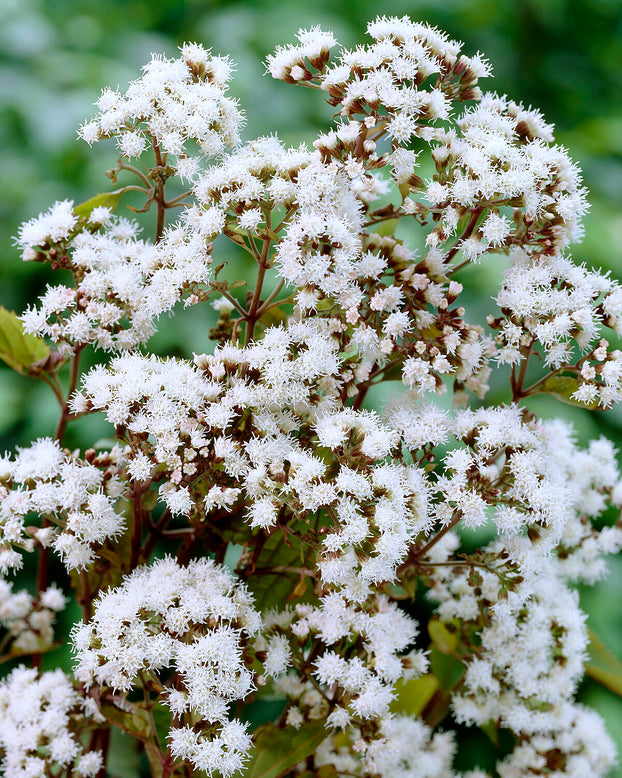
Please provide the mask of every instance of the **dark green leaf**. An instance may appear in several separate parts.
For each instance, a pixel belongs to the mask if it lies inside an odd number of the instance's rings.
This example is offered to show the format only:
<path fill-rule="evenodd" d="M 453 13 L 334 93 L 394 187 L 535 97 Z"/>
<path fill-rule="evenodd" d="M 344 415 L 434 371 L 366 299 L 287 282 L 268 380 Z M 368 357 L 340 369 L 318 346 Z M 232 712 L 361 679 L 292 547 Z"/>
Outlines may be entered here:
<path fill-rule="evenodd" d="M 430 651 L 430 664 L 432 671 L 437 678 L 442 690 L 448 690 L 455 686 L 460 680 L 464 674 L 465 670 L 464 664 L 454 657 L 443 653 L 433 644 Z"/>
<path fill-rule="evenodd" d="M 398 364 L 390 367 L 384 371 L 383 376 L 383 381 L 402 381 L 402 364 Z"/>
<path fill-rule="evenodd" d="M 143 740 L 149 738 L 152 733 L 151 723 L 148 714 L 145 710 L 130 702 L 122 698 L 118 698 L 118 704 L 113 704 L 112 702 L 102 701 L 100 705 L 100 712 L 110 723 L 136 738 Z"/>
<path fill-rule="evenodd" d="M 157 741 L 158 734 L 154 729 L 152 720 L 146 710 L 120 697 L 117 705 L 109 702 L 101 702 L 100 711 L 110 723 L 132 736 L 142 741 L 150 765 L 152 778 L 160 778 L 163 769 L 160 750 Z"/>
<path fill-rule="evenodd" d="M 243 774 L 247 778 L 277 778 L 287 774 L 299 763 L 315 752 L 318 746 L 329 734 L 322 721 L 306 723 L 299 730 L 289 726 L 282 730 L 273 724 L 262 725 L 254 734 L 254 745 L 251 751 L 251 760 Z"/>
<path fill-rule="evenodd" d="M 480 725 L 480 729 L 486 734 L 494 746 L 498 747 L 500 746 L 499 735 L 499 729 L 494 720 L 490 720 L 484 724 Z"/>
<path fill-rule="evenodd" d="M 165 751 L 168 744 L 168 735 L 171 727 L 172 715 L 170 709 L 162 703 L 157 703 L 152 710 L 152 714 L 158 737 L 162 750 Z"/>
<path fill-rule="evenodd" d="M 288 571 L 280 571 L 273 573 L 258 573 L 251 576 L 247 583 L 254 596 L 257 608 L 262 612 L 281 605 L 291 596 L 301 579 L 297 573 Z M 262 571 L 270 568 L 301 567 L 301 543 L 296 537 L 290 535 L 288 539 L 290 545 L 288 546 L 283 535 L 280 531 L 275 531 L 267 538 L 256 563 L 256 567 Z"/>
<path fill-rule="evenodd" d="M 111 727 L 110 740 L 110 746 L 107 764 L 107 771 L 111 778 L 139 778 L 140 774 L 139 742 L 116 727 Z"/>

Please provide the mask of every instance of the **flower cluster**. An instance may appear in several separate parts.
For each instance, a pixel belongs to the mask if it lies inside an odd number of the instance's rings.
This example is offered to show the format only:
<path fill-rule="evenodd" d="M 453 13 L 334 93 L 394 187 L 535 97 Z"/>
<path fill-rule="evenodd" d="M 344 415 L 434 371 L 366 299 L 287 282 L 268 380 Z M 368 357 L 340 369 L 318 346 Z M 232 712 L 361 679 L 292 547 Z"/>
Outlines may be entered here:
<path fill-rule="evenodd" d="M 154 320 L 162 313 L 170 310 L 185 293 L 191 293 L 209 280 L 210 248 L 198 232 L 190 232 L 181 227 L 169 230 L 161 242 L 155 245 L 137 238 L 138 225 L 125 219 L 113 217 L 109 208 L 102 206 L 92 210 L 87 220 L 79 218 L 71 208 L 74 203 L 59 203 L 20 230 L 19 243 L 26 259 L 48 262 L 71 271 L 74 285 L 49 286 L 37 305 L 30 308 L 21 317 L 26 332 L 50 338 L 62 354 L 69 355 L 91 343 L 105 350 L 131 349 L 147 341 L 156 330 Z M 68 216 L 66 224 L 61 221 Z"/>
<path fill-rule="evenodd" d="M 53 584 L 39 594 L 36 600 L 25 590 L 14 592 L 12 583 L 0 577 L 0 626 L 6 630 L 11 637 L 11 647 L 13 651 L 27 654 L 48 648 L 52 644 L 54 636 L 53 625 L 57 613 L 63 610 L 66 604 L 66 596 Z"/>
<path fill-rule="evenodd" d="M 407 778 L 415 773 L 423 778 L 444 778 L 452 775 L 451 764 L 455 749 L 452 733 L 446 732 L 432 733 L 431 729 L 418 719 L 398 715 L 384 720 L 380 734 L 382 736 L 368 748 L 362 749 L 363 741 L 354 735 L 354 741 L 344 744 L 337 735 L 326 739 L 317 751 L 316 762 L 319 766 L 330 765 L 341 775 L 361 776 L 371 773 L 386 778 Z M 465 775 L 464 778 L 479 778 L 473 775 Z M 361 760 L 361 751 L 365 754 Z"/>
<path fill-rule="evenodd" d="M 100 115 L 80 127 L 80 137 L 90 144 L 103 138 L 116 137 L 120 153 L 128 158 L 141 156 L 147 143 L 157 143 L 162 152 L 187 160 L 187 141 L 194 141 L 206 157 L 214 157 L 226 148 L 239 143 L 239 130 L 242 118 L 235 101 L 226 95 L 226 89 L 232 73 L 232 66 L 227 57 L 212 56 L 210 51 L 198 44 L 187 44 L 180 49 L 181 55 L 176 61 L 155 55 L 144 68 L 142 77 L 132 82 L 124 95 L 112 89 L 104 89 L 96 104 Z M 182 164 L 186 177 L 197 171 L 192 158 Z"/>
<path fill-rule="evenodd" d="M 101 752 L 82 748 L 79 737 L 79 725 L 84 719 L 80 697 L 65 674 L 59 670 L 44 673 L 37 678 L 37 670 L 20 665 L 9 674 L 0 684 L 0 746 L 4 754 L 2 765 L 5 776 L 43 776 L 55 774 L 53 770 L 68 767 L 84 778 L 94 778 L 102 768 L 103 761 Z"/>
<path fill-rule="evenodd" d="M 522 250 L 511 251 L 511 262 L 496 300 L 504 316 L 497 318 L 490 316 L 489 323 L 497 330 L 498 358 L 502 363 L 519 365 L 536 346 L 544 349 L 544 362 L 559 372 L 574 373 L 576 385 L 571 397 L 584 405 L 608 407 L 620 399 L 622 371 L 622 351 L 609 349 L 609 343 L 603 338 L 593 345 L 604 325 L 612 329 L 617 336 L 622 332 L 622 291 L 617 283 L 606 275 L 575 265 L 566 257 L 559 255 L 545 262 L 529 256 Z M 573 346 L 582 352 L 581 358 L 573 365 Z"/>
<path fill-rule="evenodd" d="M 19 449 L 15 459 L 4 458 L 1 462 L 0 479 L 0 568 L 4 570 L 21 567 L 21 556 L 14 546 L 32 550 L 35 539 L 43 547 L 52 546 L 64 561 L 68 569 L 85 568 L 95 559 L 94 547 L 120 534 L 124 527 L 124 516 L 115 510 L 116 499 L 122 495 L 125 488 L 117 473 L 123 456 L 118 446 L 97 456 L 93 450 L 88 462 L 62 450 L 58 442 L 49 438 L 41 438 L 27 448 Z M 49 521 L 47 526 L 39 527 L 27 523 L 34 511 Z"/>
<path fill-rule="evenodd" d="M 252 598 L 242 584 L 236 583 L 230 573 L 207 559 L 199 560 L 182 569 L 170 558 L 165 558 L 148 567 L 137 568 L 121 586 L 102 595 L 96 604 L 92 621 L 76 628 L 73 639 L 79 657 L 75 672 L 77 679 L 89 686 L 97 684 L 128 692 L 139 678 L 150 676 L 161 679 L 163 697 L 178 724 L 172 726 L 170 734 L 171 748 L 176 756 L 189 760 L 199 769 L 211 773 L 217 769 L 227 777 L 241 768 L 251 742 L 245 726 L 238 719 L 228 720 L 230 702 L 244 699 L 253 688 L 253 676 L 244 662 L 243 645 L 258 631 L 261 616 L 253 609 Z M 210 735 L 200 734 L 189 724 L 203 721 Z M 175 669 L 169 681 L 166 670 Z"/>
<path fill-rule="evenodd" d="M 51 648 L 53 616 L 65 598 L 50 579 L 49 550 L 59 553 L 81 605 L 82 621 L 73 627 L 76 690 L 63 674 L 16 669 L 0 687 L 0 744 L 8 776 L 105 772 L 111 726 L 142 741 L 153 775 L 261 773 L 280 743 L 279 774 L 452 778 L 463 726 L 503 731 L 495 772 L 502 778 L 543 775 L 605 777 L 616 756 L 599 717 L 574 700 L 587 655 L 588 633 L 573 582 L 593 583 L 606 573 L 606 556 L 622 549 L 622 482 L 613 445 L 602 438 L 580 448 L 568 423 L 540 420 L 524 403 L 539 392 L 589 407 L 608 407 L 622 397 L 622 356 L 603 336 L 603 327 L 622 333 L 621 288 L 607 275 L 573 263 L 566 251 L 579 237 L 586 204 L 579 171 L 538 111 L 479 89 L 490 65 L 435 28 L 403 18 L 379 18 L 368 26 L 371 43 L 337 53 L 333 33 L 301 29 L 297 45 L 281 47 L 266 62 L 273 77 L 320 90 L 335 110 L 335 123 L 309 146 L 285 147 L 274 135 L 241 143 L 239 110 L 225 92 L 232 64 L 191 43 L 175 61 L 156 56 L 126 92 L 103 90 L 98 117 L 79 130 L 87 142 L 115 136 L 121 157 L 110 178 L 133 175 L 139 181 L 78 206 L 64 200 L 20 227 L 17 241 L 23 256 L 72 273 L 73 282 L 51 287 L 19 320 L 30 337 L 47 338 L 57 349 L 30 371 L 53 387 L 62 412 L 55 438 L 42 438 L 0 461 L 0 570 L 19 568 L 25 551 L 40 554 L 36 594 L 27 594 L 0 578 L 0 623 L 7 630 L 8 659 Z M 203 305 L 213 291 L 218 319 L 194 358 L 161 356 L 146 349 L 159 317 L 177 304 Z M 495 300 L 499 310 L 480 322 L 470 322 L 462 266 L 494 259 L 504 253 L 507 266 Z M 92 413 L 105 418 L 117 443 L 82 453 L 63 448 L 67 424 Z M 140 238 L 138 225 L 112 213 L 125 193 L 139 189 L 156 212 L 154 240 Z M 244 252 L 256 266 L 254 287 L 231 275 L 230 252 Z M 511 373 L 505 403 L 485 403 L 490 377 Z M 166 184 L 175 173 L 192 183 L 189 191 L 168 200 Z M 78 359 L 90 346 L 112 353 L 81 372 Z M 143 170 L 126 163 L 151 144 L 155 164 Z M 96 747 L 80 756 L 87 728 Z M 67 392 L 58 374 L 71 361 Z M 491 778 L 478 767 L 461 778 Z M 437 396 L 450 392 L 455 404 L 441 406 Z M 176 222 L 166 224 L 170 208 L 180 208 Z"/>

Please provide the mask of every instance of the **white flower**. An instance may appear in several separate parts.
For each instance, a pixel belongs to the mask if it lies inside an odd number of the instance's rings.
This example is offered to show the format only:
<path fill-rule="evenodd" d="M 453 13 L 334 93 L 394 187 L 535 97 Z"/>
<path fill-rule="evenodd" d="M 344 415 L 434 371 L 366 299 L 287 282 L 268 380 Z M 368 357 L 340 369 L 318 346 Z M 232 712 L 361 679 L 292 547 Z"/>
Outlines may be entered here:
<path fill-rule="evenodd" d="M 498 246 L 503 244 L 510 233 L 511 229 L 510 223 L 506 216 L 493 212 L 484 220 L 481 229 L 483 237 L 493 246 Z"/>

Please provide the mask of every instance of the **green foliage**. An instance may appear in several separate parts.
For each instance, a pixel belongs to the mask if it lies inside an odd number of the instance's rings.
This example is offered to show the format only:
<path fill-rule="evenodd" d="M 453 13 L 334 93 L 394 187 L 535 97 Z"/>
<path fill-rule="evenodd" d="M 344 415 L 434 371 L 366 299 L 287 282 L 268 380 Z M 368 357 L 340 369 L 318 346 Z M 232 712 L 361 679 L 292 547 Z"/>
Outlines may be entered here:
<path fill-rule="evenodd" d="M 426 707 L 437 693 L 440 691 L 440 686 L 438 678 L 433 673 L 429 673 L 422 676 L 406 681 L 398 681 L 396 685 L 396 696 L 391 706 L 392 713 L 409 715 L 414 717 L 422 715 Z"/>
<path fill-rule="evenodd" d="M 542 391 L 549 394 L 562 402 L 575 407 L 584 408 L 591 410 L 595 410 L 599 408 L 598 400 L 588 403 L 584 403 L 577 400 L 572 397 L 573 393 L 577 391 L 581 382 L 576 377 L 555 375 L 549 378 L 543 383 Z"/>
<path fill-rule="evenodd" d="M 115 210 L 125 190 L 120 189 L 111 192 L 101 193 L 74 207 L 74 211 L 78 217 L 88 218 L 96 207 L 106 207 L 113 211 Z"/>
<path fill-rule="evenodd" d="M 113 726 L 141 741 L 148 759 L 152 778 L 160 778 L 163 768 L 157 730 L 153 718 L 148 711 L 141 707 L 128 702 L 128 700 L 121 698 L 119 703 L 103 701 L 100 706 L 100 712 Z"/>
<path fill-rule="evenodd" d="M 585 666 L 586 674 L 610 690 L 620 697 L 622 697 L 622 661 L 610 651 L 593 629 L 589 629 L 590 642 L 589 651 L 589 661 Z"/>
<path fill-rule="evenodd" d="M 41 371 L 42 365 L 50 354 L 50 348 L 43 339 L 25 332 L 21 321 L 16 314 L 0 306 L 0 358 L 10 367 L 21 374 L 35 375 Z"/>
<path fill-rule="evenodd" d="M 254 737 L 255 743 L 251 751 L 251 758 L 248 764 L 248 770 L 243 774 L 248 778 L 279 778 L 286 775 L 297 764 L 315 752 L 320 743 L 329 735 L 322 721 L 308 723 L 298 729 L 289 726 L 282 730 L 272 724 L 266 724 L 256 730 Z"/>

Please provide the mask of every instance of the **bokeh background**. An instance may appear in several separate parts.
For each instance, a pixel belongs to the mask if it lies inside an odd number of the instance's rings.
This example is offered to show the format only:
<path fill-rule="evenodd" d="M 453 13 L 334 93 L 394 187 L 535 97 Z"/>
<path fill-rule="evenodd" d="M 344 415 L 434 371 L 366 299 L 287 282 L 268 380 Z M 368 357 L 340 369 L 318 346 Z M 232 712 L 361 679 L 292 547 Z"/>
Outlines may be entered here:
<path fill-rule="evenodd" d="M 22 263 L 11 241 L 20 222 L 45 209 L 57 199 L 83 200 L 109 187 L 104 171 L 116 163 L 112 145 L 101 143 L 92 150 L 76 139 L 76 126 L 93 111 L 92 105 L 103 85 L 124 86 L 155 51 L 175 56 L 177 46 L 187 40 L 198 40 L 235 59 L 238 68 L 232 91 L 247 111 L 246 139 L 277 131 L 284 143 L 310 142 L 329 120 L 330 112 L 314 92 L 291 88 L 264 75 L 263 60 L 277 44 L 291 42 L 298 28 L 318 24 L 334 31 L 340 41 L 348 46 L 363 40 L 365 22 L 379 14 L 406 15 L 433 23 L 465 43 L 466 54 L 482 51 L 493 63 L 495 77 L 483 86 L 541 109 L 556 126 L 556 136 L 582 167 L 593 207 L 585 220 L 586 238 L 573 252 L 577 260 L 622 275 L 622 0 L 383 0 L 381 7 L 370 0 L 113 0 L 0 0 L 0 304 L 20 312 L 51 278 L 41 266 Z M 52 434 L 58 414 L 47 387 L 0 367 L 0 448 L 11 448 L 44 434 Z M 609 578 L 581 594 L 590 623 L 613 652 L 622 658 L 622 559 L 614 559 Z M 622 409 L 592 414 L 539 399 L 531 407 L 542 415 L 562 415 L 572 420 L 581 441 L 604 434 L 622 446 Z M 165 319 L 153 345 L 156 351 L 183 354 L 204 350 L 209 322 L 199 323 L 194 314 L 180 315 L 173 325 Z M 590 680 L 581 686 L 581 699 L 600 710 L 622 754 L 622 700 Z M 490 262 L 469 270 L 467 293 L 482 314 L 488 310 L 500 271 Z M 107 430 L 96 425 L 73 432 L 75 445 L 87 444 Z M 502 389 L 493 387 L 492 400 L 503 401 Z"/>

